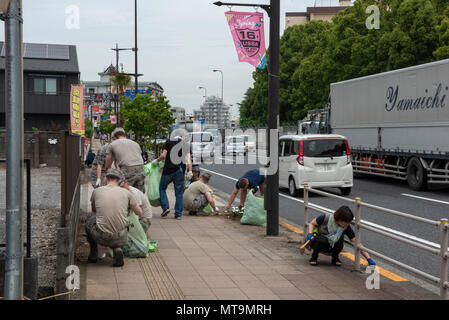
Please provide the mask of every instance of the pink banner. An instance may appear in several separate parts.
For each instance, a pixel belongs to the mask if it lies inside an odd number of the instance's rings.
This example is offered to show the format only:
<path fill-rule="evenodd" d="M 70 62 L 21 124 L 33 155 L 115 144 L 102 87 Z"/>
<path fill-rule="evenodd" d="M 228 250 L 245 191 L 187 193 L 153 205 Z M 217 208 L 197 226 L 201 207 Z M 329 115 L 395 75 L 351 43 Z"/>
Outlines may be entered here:
<path fill-rule="evenodd" d="M 233 39 L 237 51 L 239 62 L 247 62 L 260 69 L 264 69 L 266 65 L 266 54 L 264 30 L 264 22 L 263 13 L 239 12 L 228 11 L 224 13 L 230 27 Z"/>
<path fill-rule="evenodd" d="M 116 115 L 110 115 L 110 120 L 111 124 L 116 124 L 117 122 L 117 120 Z"/>

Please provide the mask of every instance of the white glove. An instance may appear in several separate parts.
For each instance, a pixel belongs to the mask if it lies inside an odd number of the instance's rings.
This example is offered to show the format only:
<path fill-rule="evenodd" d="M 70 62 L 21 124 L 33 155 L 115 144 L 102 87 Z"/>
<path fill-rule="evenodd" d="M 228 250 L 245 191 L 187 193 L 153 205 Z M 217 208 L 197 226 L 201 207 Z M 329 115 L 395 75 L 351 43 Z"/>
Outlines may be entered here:
<path fill-rule="evenodd" d="M 152 164 L 157 165 L 158 165 L 158 160 L 156 159 L 155 158 L 152 162 Z"/>
<path fill-rule="evenodd" d="M 186 175 L 186 179 L 189 180 L 191 180 L 193 176 L 193 175 L 192 171 L 188 171 Z"/>
<path fill-rule="evenodd" d="M 95 187 L 100 187 L 101 183 L 101 179 L 97 179 L 95 185 Z"/>

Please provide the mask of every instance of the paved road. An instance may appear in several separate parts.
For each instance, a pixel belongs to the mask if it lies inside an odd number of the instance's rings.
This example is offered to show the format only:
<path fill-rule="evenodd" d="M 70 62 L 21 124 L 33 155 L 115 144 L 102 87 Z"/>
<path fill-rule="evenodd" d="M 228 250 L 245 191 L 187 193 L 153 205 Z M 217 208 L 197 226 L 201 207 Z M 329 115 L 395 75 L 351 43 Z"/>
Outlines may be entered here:
<path fill-rule="evenodd" d="M 349 198 L 361 197 L 362 201 L 433 220 L 440 220 L 440 218 L 449 218 L 449 188 L 419 192 L 409 189 L 405 182 L 388 179 L 367 176 L 359 179 L 354 179 L 354 188 Z M 423 271 L 428 272 L 435 276 L 439 277 L 439 258 L 430 254 L 393 240 L 385 238 L 366 230 L 362 230 L 361 240 L 365 246 Z M 392 215 L 385 214 L 363 207 L 361 215 L 362 219 L 433 242 L 439 243 L 439 233 L 437 228 Z M 202 164 L 201 168 L 224 175 L 224 176 L 216 174 L 212 177 L 210 185 L 228 194 L 232 192 L 235 181 L 225 177 L 226 176 L 237 179 L 247 171 L 262 166 L 255 164 L 212 164 L 208 165 Z M 301 196 L 295 199 L 290 198 L 287 189 L 280 189 L 280 217 L 302 226 L 304 213 Z M 334 210 L 344 204 L 340 201 L 314 194 L 309 197 L 312 203 Z M 340 195 L 339 190 L 329 188 L 322 190 Z M 311 219 L 320 213 L 310 212 Z M 254 162 L 254 155 L 250 155 L 248 160 Z M 416 198 L 423 197 L 430 200 Z"/>

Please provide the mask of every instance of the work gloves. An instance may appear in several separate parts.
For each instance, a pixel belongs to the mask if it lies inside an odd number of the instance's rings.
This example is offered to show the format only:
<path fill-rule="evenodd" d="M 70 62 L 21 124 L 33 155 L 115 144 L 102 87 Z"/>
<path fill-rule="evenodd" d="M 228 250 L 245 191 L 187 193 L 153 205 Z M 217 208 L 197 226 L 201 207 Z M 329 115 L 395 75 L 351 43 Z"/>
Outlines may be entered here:
<path fill-rule="evenodd" d="M 310 240 L 311 240 L 312 243 L 313 241 L 313 239 L 314 237 L 312 233 L 309 233 L 306 238 L 305 241 L 306 242 Z"/>
<path fill-rule="evenodd" d="M 96 188 L 100 187 L 101 183 L 101 179 L 98 178 L 96 181 L 95 185 L 95 189 Z"/>
<path fill-rule="evenodd" d="M 193 175 L 192 171 L 188 171 L 186 175 L 186 179 L 189 180 L 191 180 L 193 176 Z"/>
<path fill-rule="evenodd" d="M 370 259 L 368 261 L 369 266 L 376 266 L 376 264 L 374 260 Z"/>

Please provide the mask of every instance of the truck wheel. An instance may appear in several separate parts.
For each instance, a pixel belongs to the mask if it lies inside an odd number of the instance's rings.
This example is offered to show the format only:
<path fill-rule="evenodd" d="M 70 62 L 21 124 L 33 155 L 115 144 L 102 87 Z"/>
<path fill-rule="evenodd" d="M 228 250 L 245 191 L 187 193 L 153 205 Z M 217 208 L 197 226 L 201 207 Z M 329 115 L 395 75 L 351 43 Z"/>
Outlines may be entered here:
<path fill-rule="evenodd" d="M 427 187 L 427 174 L 425 169 L 422 165 L 420 160 L 418 158 L 414 157 L 409 162 L 407 166 L 407 180 L 409 187 L 413 189 L 418 191 L 421 190 L 425 190 Z"/>
<path fill-rule="evenodd" d="M 342 195 L 346 196 L 350 194 L 351 192 L 351 187 L 341 187 L 343 188 L 339 188 L 342 194 Z"/>
<path fill-rule="evenodd" d="M 291 177 L 290 176 L 289 183 L 289 192 L 290 196 L 295 197 L 297 197 L 299 195 L 299 191 L 296 187 L 294 179 Z"/>

